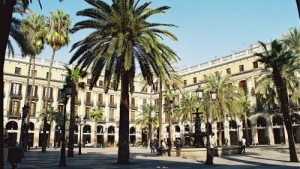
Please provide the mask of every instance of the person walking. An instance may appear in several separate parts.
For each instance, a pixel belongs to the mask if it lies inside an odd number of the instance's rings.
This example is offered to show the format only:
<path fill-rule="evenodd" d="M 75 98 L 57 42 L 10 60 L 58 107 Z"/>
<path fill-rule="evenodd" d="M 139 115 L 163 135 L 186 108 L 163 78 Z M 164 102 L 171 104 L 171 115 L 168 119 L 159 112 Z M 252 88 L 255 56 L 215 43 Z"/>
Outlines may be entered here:
<path fill-rule="evenodd" d="M 246 145 L 246 140 L 243 136 L 241 142 L 241 149 L 240 153 L 242 154 L 243 153 L 244 155 L 245 151 Z"/>
<path fill-rule="evenodd" d="M 181 152 L 182 144 L 180 140 L 180 139 L 177 138 L 176 141 L 176 156 L 179 157 L 180 157 Z"/>
<path fill-rule="evenodd" d="M 208 164 L 212 165 L 213 164 L 214 152 L 214 147 L 216 146 L 214 138 L 214 133 L 211 133 L 209 136 L 209 151 L 211 159 L 210 161 L 212 162 Z"/>
<path fill-rule="evenodd" d="M 151 153 L 155 153 L 156 145 L 156 141 L 154 140 L 152 140 L 150 144 L 151 148 Z"/>

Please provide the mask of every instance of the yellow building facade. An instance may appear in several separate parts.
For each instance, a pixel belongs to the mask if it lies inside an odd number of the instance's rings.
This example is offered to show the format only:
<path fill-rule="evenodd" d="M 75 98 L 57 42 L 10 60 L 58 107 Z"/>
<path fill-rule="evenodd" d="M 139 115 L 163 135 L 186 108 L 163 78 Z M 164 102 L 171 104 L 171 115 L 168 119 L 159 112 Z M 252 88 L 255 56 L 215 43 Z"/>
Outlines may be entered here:
<path fill-rule="evenodd" d="M 270 107 L 263 107 L 258 103 L 254 93 L 257 83 L 257 79 L 260 74 L 259 68 L 264 66 L 257 62 L 254 53 L 263 51 L 261 47 L 254 45 L 247 49 L 234 53 L 231 55 L 219 58 L 184 69 L 180 71 L 183 80 L 185 92 L 195 92 L 198 86 L 205 75 L 217 73 L 226 74 L 230 75 L 236 85 L 244 89 L 251 103 L 250 110 L 250 115 L 247 121 L 249 128 L 250 139 L 249 140 L 250 144 L 276 144 L 287 143 L 287 135 L 283 120 L 276 106 Z M 93 90 L 85 89 L 79 89 L 76 100 L 75 113 L 83 118 L 86 114 L 88 118 L 87 123 L 82 126 L 82 142 L 87 145 L 99 146 L 102 142 L 112 146 L 118 141 L 118 125 L 120 105 L 120 91 L 109 90 L 106 95 L 103 90 L 103 79 L 100 78 Z M 7 57 L 4 66 L 4 123 L 5 129 L 10 135 L 10 144 L 20 139 L 20 133 L 22 108 L 25 104 L 26 82 L 29 65 L 29 58 L 15 57 Z M 45 100 L 45 94 L 50 61 L 36 58 L 36 71 L 31 73 L 35 73 L 36 78 L 34 88 L 33 102 L 31 105 L 31 109 L 29 137 L 32 140 L 31 147 L 41 147 L 42 121 L 37 119 L 42 110 Z M 130 97 L 130 143 L 147 141 L 147 129 L 135 125 L 136 119 L 141 112 L 140 107 L 143 104 L 152 102 L 157 104 L 158 97 L 158 93 L 151 94 L 151 89 L 142 90 L 142 84 L 137 77 L 134 84 L 135 88 L 134 92 Z M 65 63 L 55 61 L 53 65 L 49 97 L 52 107 L 62 112 L 63 104 L 60 98 L 60 91 L 63 87 L 67 72 L 64 67 Z M 244 123 L 239 119 L 227 119 L 223 124 L 212 123 L 212 128 L 215 133 L 222 130 L 224 140 L 222 144 L 231 145 L 237 145 L 239 141 L 245 132 Z M 59 145 L 60 129 L 54 122 L 47 125 L 47 132 L 50 137 L 50 145 L 55 146 Z M 295 111 L 292 115 L 293 126 L 294 136 L 296 142 L 300 143 L 300 120 L 299 111 Z M 176 122 L 172 130 L 175 138 L 187 139 L 185 135 L 187 127 L 180 122 Z M 97 122 L 90 118 L 89 114 L 95 106 L 103 108 L 104 112 L 103 118 Z M 168 139 L 168 124 L 163 114 L 163 135 Z M 79 138 L 79 125 L 76 123 L 75 132 L 75 142 L 77 145 Z M 90 75 L 87 78 L 80 80 L 88 85 L 90 82 Z M 67 106 L 67 117 L 69 117 L 70 109 L 70 100 Z M 201 127 L 204 131 L 205 127 L 203 123 Z M 67 134 L 69 120 L 67 123 Z M 153 134 L 156 135 L 158 130 Z M 72 68 L 72 64 L 68 67 Z"/>

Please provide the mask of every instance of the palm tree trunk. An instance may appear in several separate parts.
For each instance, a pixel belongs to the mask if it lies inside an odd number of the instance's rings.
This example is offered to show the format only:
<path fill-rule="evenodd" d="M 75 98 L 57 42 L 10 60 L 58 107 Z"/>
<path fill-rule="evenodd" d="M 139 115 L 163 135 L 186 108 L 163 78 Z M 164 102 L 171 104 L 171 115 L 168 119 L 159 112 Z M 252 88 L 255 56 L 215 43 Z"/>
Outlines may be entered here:
<path fill-rule="evenodd" d="M 23 134 L 24 134 L 23 138 L 22 136 L 20 137 L 23 139 L 19 142 L 22 143 L 22 149 L 23 147 L 24 151 L 27 151 L 26 146 L 27 148 L 28 140 L 28 131 L 30 115 L 30 111 L 27 115 L 25 125 L 26 126 L 22 131 L 21 135 Z M 34 56 L 35 55 L 31 55 L 29 61 L 28 71 L 27 76 L 26 84 L 25 95 L 25 105 L 31 106 L 31 102 L 28 102 L 28 91 L 29 85 L 30 73 L 31 69 L 32 59 Z M 30 92 L 31 94 L 32 88 L 31 86 Z"/>
<path fill-rule="evenodd" d="M 16 0 L 8 0 L 10 1 L 6 1 L 5 5 L 3 0 L 0 4 L 0 20 L 1 26 L 0 37 L 0 63 L 1 67 L 0 72 L 0 88 L 1 88 L 0 92 L 0 96 L 3 97 L 4 95 L 3 90 L 4 86 L 3 81 L 3 70 L 5 57 L 5 53 L 8 40 L 9 33 L 11 25 L 12 19 L 13 8 L 16 3 Z M 4 139 L 2 136 L 4 135 L 3 130 L 4 127 L 3 122 L 4 121 L 3 116 L 3 111 L 2 111 L 2 115 L 0 115 L 0 141 L 0 145 L 4 145 Z M 0 146 L 0 168 L 4 168 L 4 146 Z M 1 110 L 4 110 L 3 109 L 3 99 L 0 99 Z"/>
<path fill-rule="evenodd" d="M 124 71 L 121 78 L 121 94 L 120 107 L 119 132 L 118 154 L 118 159 L 117 163 L 120 164 L 125 164 L 129 163 L 129 81 L 128 77 L 130 77 L 128 71 Z"/>
<path fill-rule="evenodd" d="M 169 115 L 169 138 L 171 143 L 171 147 L 175 146 L 174 145 L 173 132 L 172 128 L 173 129 L 172 117 Z"/>
<path fill-rule="evenodd" d="M 162 122 L 162 108 L 163 108 L 162 104 L 163 100 L 162 91 L 162 82 L 160 78 L 159 81 L 159 141 L 158 141 L 161 147 L 161 140 L 163 139 L 163 135 Z"/>
<path fill-rule="evenodd" d="M 76 85 L 77 87 L 77 85 L 73 80 L 71 84 L 72 86 L 71 103 L 71 109 L 70 118 L 69 135 L 68 153 L 68 157 L 74 157 L 74 141 L 75 143 L 74 137 L 75 121 L 75 98 L 77 94 Z"/>
<path fill-rule="evenodd" d="M 222 122 L 221 120 L 221 122 L 219 121 L 220 126 L 219 127 L 219 131 L 218 135 L 219 133 L 219 138 L 218 143 L 219 141 L 219 146 L 222 146 L 222 138 L 223 140 L 222 135 L 222 124 L 221 126 Z"/>
<path fill-rule="evenodd" d="M 151 117 L 151 111 L 153 111 L 152 108 L 152 91 L 153 91 L 151 88 L 150 99 L 150 105 L 149 118 L 148 120 L 149 126 L 148 124 L 149 130 L 148 139 L 147 146 L 151 144 L 150 143 L 152 139 L 152 120 L 150 121 L 149 119 L 153 117 Z M 151 149 L 151 146 L 148 147 Z"/>
<path fill-rule="evenodd" d="M 47 146 L 49 149 L 50 143 L 51 129 L 52 129 L 53 121 L 50 122 L 50 127 L 49 134 L 47 140 Z"/>
<path fill-rule="evenodd" d="M 24 141 L 25 147 L 28 147 L 28 134 L 30 126 L 30 114 L 29 114 L 26 119 L 26 127 Z M 32 62 L 33 66 L 32 71 L 33 71 L 32 78 L 32 87 L 35 86 L 35 57 L 37 56 L 33 55 L 32 58 Z M 33 90 L 31 88 L 29 99 L 29 105 L 31 106 L 33 94 Z"/>
<path fill-rule="evenodd" d="M 289 105 L 287 92 L 286 83 L 282 77 L 278 68 L 279 67 L 273 67 L 273 76 L 274 82 L 276 86 L 277 93 L 278 93 L 281 104 L 281 112 L 283 113 L 284 119 L 284 124 L 285 124 L 288 136 L 289 145 L 290 157 L 290 161 L 293 162 L 299 162 L 296 149 L 293 135 L 292 126 L 291 120 L 289 112 Z"/>
<path fill-rule="evenodd" d="M 247 110 L 246 109 L 245 118 L 245 135 L 246 143 L 247 141 L 249 146 L 249 139 L 248 126 L 248 121 L 247 123 L 248 118 L 247 114 Z"/>
<path fill-rule="evenodd" d="M 43 133 L 42 148 L 42 152 L 46 152 L 47 142 L 47 135 L 46 131 L 47 123 L 48 105 L 48 99 L 49 95 L 48 97 L 50 87 L 50 83 L 52 68 L 55 54 L 55 50 L 53 49 L 52 57 L 51 59 L 49 71 L 48 75 L 47 84 L 46 92 L 45 97 L 45 107 L 44 120 Z M 49 135 L 48 137 L 50 137 Z"/>

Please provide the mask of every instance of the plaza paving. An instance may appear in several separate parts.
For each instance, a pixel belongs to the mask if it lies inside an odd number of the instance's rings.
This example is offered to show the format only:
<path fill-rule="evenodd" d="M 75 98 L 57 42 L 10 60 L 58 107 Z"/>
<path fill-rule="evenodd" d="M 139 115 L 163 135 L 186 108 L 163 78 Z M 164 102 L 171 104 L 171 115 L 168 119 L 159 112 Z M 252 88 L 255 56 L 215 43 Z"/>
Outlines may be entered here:
<path fill-rule="evenodd" d="M 74 157 L 66 157 L 67 167 L 69 169 L 99 169 L 138 168 L 146 169 L 165 168 L 184 168 L 188 169 L 197 168 L 241 169 L 263 168 L 281 169 L 300 169 L 300 163 L 293 163 L 289 162 L 289 154 L 286 146 L 265 146 L 261 147 L 247 148 L 245 154 L 241 155 L 240 154 L 214 158 L 214 165 L 208 166 L 204 164 L 205 159 L 173 157 L 162 157 L 150 153 L 150 149 L 136 147 L 130 148 L 130 164 L 124 165 L 116 165 L 117 157 L 117 148 L 82 148 L 82 155 L 77 155 L 78 151 L 78 148 L 75 149 Z M 60 149 L 47 149 L 47 153 L 42 153 L 40 149 L 32 149 L 31 151 L 25 153 L 26 157 L 22 159 L 22 163 L 18 163 L 18 169 L 38 169 L 63 168 L 58 166 L 60 155 Z M 300 158 L 300 145 L 297 144 L 298 158 Z M 5 161 L 5 169 L 9 169 L 10 167 L 9 163 Z"/>

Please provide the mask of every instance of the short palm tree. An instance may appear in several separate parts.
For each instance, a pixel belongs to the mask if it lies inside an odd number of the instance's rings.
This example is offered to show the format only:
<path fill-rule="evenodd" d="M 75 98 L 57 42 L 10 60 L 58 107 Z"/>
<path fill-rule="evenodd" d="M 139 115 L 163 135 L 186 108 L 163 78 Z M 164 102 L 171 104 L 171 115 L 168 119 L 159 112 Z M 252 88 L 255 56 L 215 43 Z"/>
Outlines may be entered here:
<path fill-rule="evenodd" d="M 88 75 L 86 74 L 88 73 L 84 72 L 77 67 L 76 67 L 73 69 L 71 69 L 65 66 L 68 72 L 66 80 L 66 83 L 68 83 L 72 86 L 71 103 L 70 121 L 69 132 L 68 154 L 68 157 L 73 157 L 74 155 L 74 150 L 73 152 L 74 147 L 75 137 L 74 138 L 75 120 L 75 107 L 76 97 L 78 94 L 78 88 L 81 88 L 85 86 L 84 83 L 85 82 L 79 82 L 79 80 L 84 78 Z"/>
<path fill-rule="evenodd" d="M 287 72 L 284 71 L 291 67 L 294 71 L 298 71 L 300 67 L 295 61 L 299 58 L 295 57 L 300 55 L 293 55 L 293 52 L 284 48 L 282 43 L 276 40 L 275 40 L 270 43 L 270 47 L 269 51 L 266 44 L 262 42 L 259 42 L 264 49 L 264 53 L 257 53 L 254 55 L 259 57 L 258 61 L 264 64 L 266 72 L 271 71 L 272 75 L 272 79 L 275 85 L 277 94 L 278 94 L 279 100 L 281 104 L 281 111 L 283 115 L 288 136 L 289 143 L 290 157 L 290 162 L 299 162 L 297 155 L 295 144 L 293 136 L 291 120 L 289 109 L 288 90 L 288 82 L 285 75 Z"/>
<path fill-rule="evenodd" d="M 35 59 L 37 54 L 40 54 L 44 47 L 45 38 L 44 40 L 44 38 L 48 31 L 48 27 L 46 25 L 46 21 L 44 16 L 35 14 L 35 13 L 29 11 L 28 13 L 28 17 L 21 22 L 21 30 L 24 35 L 27 42 L 26 44 L 27 52 L 30 56 L 30 62 L 28 70 L 26 86 L 25 99 L 28 104 L 28 100 L 29 102 L 30 107 L 31 106 L 33 91 L 32 89 L 35 83 Z M 30 113 L 26 118 L 26 125 L 24 141 L 25 147 L 27 146 L 28 142 L 28 133 L 29 127 Z M 29 98 L 27 98 L 28 96 L 28 88 L 30 73 L 31 70 L 32 72 L 32 85 L 31 90 L 29 94 Z M 32 62 L 33 66 L 32 71 L 30 67 Z"/>
<path fill-rule="evenodd" d="M 177 59 L 175 52 L 167 46 L 162 43 L 161 39 L 165 36 L 170 38 L 176 40 L 176 37 L 166 30 L 159 29 L 163 26 L 175 26 L 170 24 L 152 23 L 148 22 L 149 17 L 160 13 L 164 13 L 169 7 L 165 6 L 157 8 L 149 8 L 150 3 L 145 3 L 139 6 L 139 1 L 129 0 L 113 0 L 111 5 L 101 0 L 84 0 L 93 7 L 78 12 L 77 15 L 84 16 L 90 19 L 76 23 L 72 31 L 76 32 L 83 29 L 93 29 L 92 33 L 82 40 L 74 44 L 71 50 L 76 50 L 70 62 L 71 63 L 78 59 L 77 65 L 80 65 L 82 69 L 86 70 L 91 67 L 92 78 L 91 79 L 91 88 L 96 84 L 103 69 L 104 83 L 104 90 L 106 94 L 109 89 L 109 84 L 113 82 L 113 89 L 117 90 L 120 85 L 121 90 L 120 105 L 120 120 L 118 162 L 120 164 L 125 164 L 129 162 L 129 92 L 133 93 L 134 85 L 133 87 L 136 69 L 136 64 L 139 64 L 143 78 L 149 85 L 153 84 L 154 75 L 158 75 L 165 71 L 167 66 L 171 66 L 171 62 Z M 165 63 L 162 65 L 162 60 Z"/>
<path fill-rule="evenodd" d="M 50 82 L 52 69 L 55 53 L 58 50 L 62 47 L 66 45 L 70 42 L 70 39 L 68 34 L 70 27 L 70 17 L 62 11 L 58 10 L 57 12 L 51 12 L 51 16 L 48 20 L 49 31 L 45 38 L 46 38 L 46 42 L 51 46 L 52 50 L 52 55 L 48 74 L 46 91 L 45 98 L 45 112 L 47 112 L 48 106 L 48 97 L 50 86 Z M 46 128 L 44 128 L 43 131 L 43 137 L 42 152 L 46 152 L 46 137 L 47 139 L 46 132 Z M 45 118 L 44 122 L 48 121 L 47 120 L 47 116 L 45 113 Z"/>
<path fill-rule="evenodd" d="M 204 76 L 204 82 L 206 83 L 206 87 L 204 88 L 204 92 L 206 93 L 212 90 L 216 90 L 216 98 L 212 103 L 213 107 L 212 112 L 212 120 L 221 123 L 225 121 L 226 117 L 229 117 L 236 118 L 238 111 L 239 102 L 239 98 L 241 95 L 241 90 L 237 87 L 231 84 L 233 83 L 229 76 L 222 76 L 218 73 L 219 74 Z M 219 145 L 222 145 L 222 132 L 223 131 L 219 130 L 219 139 Z"/>
<path fill-rule="evenodd" d="M 141 111 L 138 116 L 135 122 L 135 124 L 140 126 L 141 128 L 148 127 L 149 127 L 149 138 L 147 139 L 151 139 L 152 135 L 152 130 L 154 126 L 157 126 L 158 122 L 158 118 L 156 114 L 157 110 L 158 112 L 158 107 L 156 105 L 144 104 L 143 103 L 140 108 Z"/>
<path fill-rule="evenodd" d="M 179 120 L 183 123 L 184 122 L 190 122 L 190 126 L 194 125 L 193 124 L 193 113 L 197 112 L 196 111 L 196 107 L 198 107 L 199 103 L 195 95 L 193 95 L 190 93 L 184 93 L 180 102 L 181 112 L 180 110 L 179 116 L 181 120 Z M 190 132 L 192 133 L 193 131 L 191 130 Z"/>
<path fill-rule="evenodd" d="M 93 107 L 91 112 L 90 113 L 91 120 L 92 118 L 95 122 L 95 135 L 97 134 L 97 125 L 100 120 L 102 120 L 104 113 L 104 112 L 103 108 L 101 108 L 97 106 L 95 107 Z M 95 141 L 97 139 L 95 136 Z"/>

